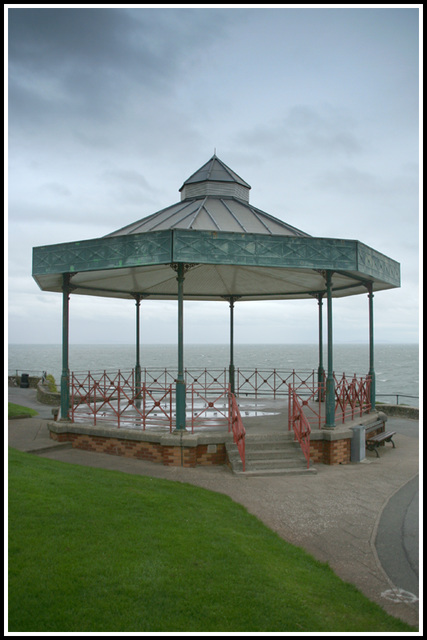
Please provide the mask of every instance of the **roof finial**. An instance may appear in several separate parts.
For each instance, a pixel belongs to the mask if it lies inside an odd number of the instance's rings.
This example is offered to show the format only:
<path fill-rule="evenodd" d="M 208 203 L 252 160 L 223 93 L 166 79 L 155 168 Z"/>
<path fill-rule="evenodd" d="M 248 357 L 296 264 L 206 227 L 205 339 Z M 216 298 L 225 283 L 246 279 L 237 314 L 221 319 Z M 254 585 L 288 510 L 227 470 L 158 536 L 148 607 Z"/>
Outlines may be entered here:
<path fill-rule="evenodd" d="M 216 149 L 214 146 L 214 156 L 216 156 Z"/>

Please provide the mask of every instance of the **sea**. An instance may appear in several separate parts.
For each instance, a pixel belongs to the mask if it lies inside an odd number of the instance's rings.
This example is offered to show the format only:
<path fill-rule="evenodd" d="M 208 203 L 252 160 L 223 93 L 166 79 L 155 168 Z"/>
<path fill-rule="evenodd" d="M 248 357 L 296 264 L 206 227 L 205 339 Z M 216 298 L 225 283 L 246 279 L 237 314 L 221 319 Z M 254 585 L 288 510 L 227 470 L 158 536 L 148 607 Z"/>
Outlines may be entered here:
<path fill-rule="evenodd" d="M 418 344 L 376 344 L 375 349 L 376 396 L 378 401 L 419 406 L 420 388 L 419 348 Z M 318 369 L 318 346 L 314 344 L 234 344 L 234 366 L 243 370 L 273 371 L 272 370 L 305 372 Z M 69 369 L 75 372 L 129 370 L 135 366 L 135 345 L 108 344 L 104 345 L 69 344 Z M 38 345 L 8 344 L 8 375 L 26 372 L 31 375 L 52 374 L 59 385 L 61 374 L 62 345 Z M 229 344 L 186 344 L 184 348 L 184 368 L 191 369 L 223 370 L 229 366 Z M 347 377 L 354 374 L 367 375 L 369 368 L 369 348 L 367 344 L 335 344 L 333 354 L 333 367 L 337 376 L 346 373 Z M 177 370 L 177 344 L 140 345 L 140 363 L 142 368 Z M 323 356 L 324 369 L 328 368 L 326 350 Z"/>

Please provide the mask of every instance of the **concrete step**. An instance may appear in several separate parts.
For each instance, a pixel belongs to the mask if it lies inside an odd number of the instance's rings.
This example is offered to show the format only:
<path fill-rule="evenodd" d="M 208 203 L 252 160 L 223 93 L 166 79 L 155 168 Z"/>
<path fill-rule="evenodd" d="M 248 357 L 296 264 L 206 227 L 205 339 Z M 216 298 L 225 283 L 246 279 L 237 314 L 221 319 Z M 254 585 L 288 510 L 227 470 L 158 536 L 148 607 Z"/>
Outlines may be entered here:
<path fill-rule="evenodd" d="M 300 457 L 291 458 L 287 458 L 279 459 L 281 458 L 269 459 L 260 459 L 256 458 L 249 459 L 245 456 L 246 463 L 246 467 L 257 468 L 274 468 L 293 467 L 302 465 L 306 465 L 306 460 L 304 456 Z"/>
<path fill-rule="evenodd" d="M 270 433 L 266 434 L 260 433 L 250 433 L 246 432 L 246 438 L 252 442 L 256 442 L 260 443 L 272 441 L 283 442 L 294 441 L 295 437 L 293 431 L 284 430 L 276 433 Z"/>
<path fill-rule="evenodd" d="M 237 447 L 234 443 L 227 443 L 226 448 L 228 457 L 233 473 L 246 476 L 310 474 L 316 474 L 315 468 L 307 469 L 306 460 L 298 443 L 295 443 L 293 434 L 284 433 L 265 436 L 261 435 L 246 435 L 245 442 L 245 472 L 243 472 L 243 465 Z"/>
<path fill-rule="evenodd" d="M 233 470 L 233 474 L 247 477 L 258 476 L 275 476 L 298 475 L 316 475 L 318 471 L 314 468 L 301 468 L 289 469 L 266 469 L 250 470 L 246 469 L 245 472 L 237 470 Z"/>
<path fill-rule="evenodd" d="M 246 460 L 283 460 L 288 459 L 292 460 L 298 458 L 305 459 L 300 449 L 293 448 L 285 449 L 268 449 L 259 451 L 251 450 L 246 447 Z"/>
<path fill-rule="evenodd" d="M 246 437 L 246 446 L 247 450 L 252 450 L 256 451 L 275 450 L 282 451 L 296 449 L 294 448 L 299 447 L 299 443 L 292 441 L 278 441 L 274 440 L 261 442 L 253 442 Z"/>

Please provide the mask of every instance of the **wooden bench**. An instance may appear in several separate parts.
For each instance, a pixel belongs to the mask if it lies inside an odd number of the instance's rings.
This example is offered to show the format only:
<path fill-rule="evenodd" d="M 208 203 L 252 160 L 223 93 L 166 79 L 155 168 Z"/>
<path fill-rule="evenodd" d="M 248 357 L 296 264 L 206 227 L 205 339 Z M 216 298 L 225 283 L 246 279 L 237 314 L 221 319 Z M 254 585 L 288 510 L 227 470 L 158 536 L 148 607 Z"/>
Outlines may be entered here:
<path fill-rule="evenodd" d="M 387 442 L 391 442 L 395 449 L 395 445 L 392 439 L 396 432 L 392 431 L 387 432 L 385 431 L 372 436 L 368 436 L 366 439 L 366 448 L 371 451 L 375 451 L 377 457 L 379 457 L 378 448 L 382 443 Z M 369 428 L 372 430 L 372 427 Z"/>

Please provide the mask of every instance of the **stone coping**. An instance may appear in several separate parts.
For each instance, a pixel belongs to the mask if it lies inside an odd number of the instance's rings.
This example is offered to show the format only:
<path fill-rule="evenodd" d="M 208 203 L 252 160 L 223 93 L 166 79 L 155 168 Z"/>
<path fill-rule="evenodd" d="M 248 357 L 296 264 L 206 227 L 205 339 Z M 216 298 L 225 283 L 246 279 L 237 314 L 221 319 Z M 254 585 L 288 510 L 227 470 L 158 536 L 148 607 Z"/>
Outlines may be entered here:
<path fill-rule="evenodd" d="M 233 434 L 224 430 L 204 432 L 200 431 L 196 433 L 175 431 L 170 434 L 169 430 L 152 428 L 145 430 L 120 428 L 106 425 L 91 425 L 71 422 L 64 420 L 48 423 L 48 430 L 54 433 L 74 433 L 94 436 L 127 440 L 158 443 L 163 446 L 177 446 L 196 447 L 200 445 L 233 442 Z M 388 417 L 382 412 L 376 412 L 364 415 L 344 424 L 338 424 L 334 429 L 312 429 L 310 436 L 311 440 L 335 441 L 345 439 L 351 439 L 354 433 L 352 427 L 361 425 L 366 427 L 379 419 L 386 421 Z M 247 433 L 247 437 L 265 435 L 270 435 L 267 424 L 264 433 L 262 429 L 256 433 Z M 283 429 L 283 433 L 289 433 L 287 429 Z M 277 434 L 277 428 L 273 431 Z"/>
<path fill-rule="evenodd" d="M 354 420 L 338 424 L 332 429 L 319 429 L 321 430 L 312 429 L 310 435 L 310 440 L 324 440 L 331 441 L 343 439 L 352 438 L 354 433 L 353 431 L 353 427 L 362 426 L 367 427 L 379 420 L 386 422 L 387 418 L 386 414 L 380 411 L 376 411 L 371 413 L 360 416 Z"/>
<path fill-rule="evenodd" d="M 221 432 L 205 433 L 201 432 L 197 433 L 174 431 L 171 434 L 169 431 L 152 428 L 145 430 L 119 428 L 117 427 L 99 426 L 80 424 L 60 420 L 56 422 L 49 422 L 47 426 L 50 432 L 59 433 L 72 433 L 83 434 L 100 437 L 113 438 L 119 438 L 123 440 L 127 440 L 157 443 L 163 446 L 175 446 L 196 447 L 199 445 L 225 443 L 233 441 L 233 434 L 226 431 Z"/>

